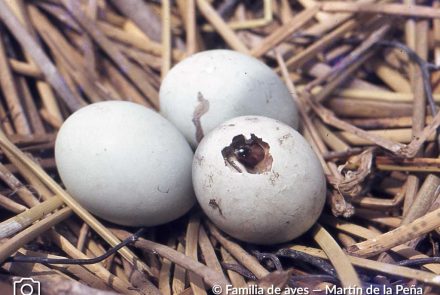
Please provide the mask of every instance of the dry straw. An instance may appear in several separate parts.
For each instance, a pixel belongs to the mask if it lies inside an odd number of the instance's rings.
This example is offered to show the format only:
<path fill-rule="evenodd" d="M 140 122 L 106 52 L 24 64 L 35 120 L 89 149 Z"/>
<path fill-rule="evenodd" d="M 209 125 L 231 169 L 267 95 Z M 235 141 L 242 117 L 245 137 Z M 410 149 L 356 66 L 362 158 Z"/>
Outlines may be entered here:
<path fill-rule="evenodd" d="M 401 3 L 370 0 L 353 1 L 279 0 L 275 1 L 199 0 L 156 1 L 89 0 L 10 1 L 0 0 L 0 76 L 0 157 L 0 206 L 2 214 L 0 221 L 0 259 L 6 280 L 18 275 L 43 281 L 47 295 L 69 289 L 70 294 L 192 294 L 207 295 L 212 285 L 243 287 L 259 284 L 263 289 L 269 286 L 322 288 L 335 284 L 346 287 L 376 282 L 391 283 L 398 279 L 405 283 L 425 284 L 427 294 L 438 294 L 440 269 L 437 237 L 440 232 L 439 161 L 440 77 L 437 70 L 440 58 L 440 2 L 436 0 L 431 7 L 408 0 Z M 303 246 L 292 242 L 267 248 L 240 242 L 223 233 L 197 209 L 171 225 L 148 229 L 144 237 L 135 239 L 130 230 L 104 225 L 74 200 L 59 183 L 53 153 L 56 132 L 72 112 L 89 103 L 122 98 L 158 110 L 160 82 L 175 63 L 199 51 L 213 48 L 229 48 L 256 57 L 270 66 L 283 78 L 297 106 L 302 125 L 299 129 L 316 153 L 327 178 L 327 205 L 317 225 L 302 238 Z M 112 248 L 128 237 L 133 237 L 118 253 Z M 62 259 L 73 264 L 42 263 Z M 11 255 L 23 260 L 29 263 L 12 262 Z"/>

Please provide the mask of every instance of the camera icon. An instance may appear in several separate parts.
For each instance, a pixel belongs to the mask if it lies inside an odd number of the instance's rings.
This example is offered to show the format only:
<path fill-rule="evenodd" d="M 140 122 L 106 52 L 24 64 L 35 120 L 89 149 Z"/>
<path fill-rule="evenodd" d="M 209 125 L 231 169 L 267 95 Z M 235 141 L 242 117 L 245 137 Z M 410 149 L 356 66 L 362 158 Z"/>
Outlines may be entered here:
<path fill-rule="evenodd" d="M 40 295 L 40 282 L 35 280 L 31 278 L 20 278 L 22 279 L 13 282 L 13 295 Z"/>

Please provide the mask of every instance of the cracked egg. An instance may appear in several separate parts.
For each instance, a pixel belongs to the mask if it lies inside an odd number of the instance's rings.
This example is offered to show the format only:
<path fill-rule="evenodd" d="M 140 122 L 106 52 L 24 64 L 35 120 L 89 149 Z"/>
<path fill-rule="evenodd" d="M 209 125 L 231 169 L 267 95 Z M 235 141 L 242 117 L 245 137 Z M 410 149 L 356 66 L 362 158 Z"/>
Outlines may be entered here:
<path fill-rule="evenodd" d="M 317 220 L 325 204 L 326 184 L 324 174 L 318 158 L 308 143 L 296 130 L 277 120 L 259 116 L 242 116 L 230 120 L 220 125 L 204 137 L 196 150 L 193 165 L 193 184 L 197 199 L 205 214 L 221 229 L 237 239 L 258 244 L 273 244 L 286 242 L 295 238 L 307 231 Z"/>

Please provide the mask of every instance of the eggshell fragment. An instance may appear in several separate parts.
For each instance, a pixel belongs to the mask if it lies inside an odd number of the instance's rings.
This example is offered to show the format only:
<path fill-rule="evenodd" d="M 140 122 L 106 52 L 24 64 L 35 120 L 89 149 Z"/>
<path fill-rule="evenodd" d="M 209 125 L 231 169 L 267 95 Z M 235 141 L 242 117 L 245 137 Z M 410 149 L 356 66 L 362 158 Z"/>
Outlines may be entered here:
<path fill-rule="evenodd" d="M 167 75 L 162 83 L 160 90 L 160 101 L 161 113 L 181 131 L 193 147 L 197 146 L 203 136 L 223 122 L 234 117 L 246 115 L 260 115 L 277 119 L 297 129 L 298 120 L 297 110 L 290 93 L 280 78 L 266 65 L 253 57 L 237 52 L 229 50 L 210 50 L 195 54 L 174 66 Z"/>
<path fill-rule="evenodd" d="M 102 218 L 121 225 L 138 226 L 151 226 L 166 223 L 183 215 L 192 207 L 195 201 L 190 175 L 193 153 L 185 139 L 173 125 L 154 111 L 133 103 L 120 101 L 109 101 L 89 105 L 72 114 L 64 123 L 58 133 L 55 146 L 55 155 L 57 167 L 61 178 L 67 189 L 78 202 L 93 213 Z"/>
<path fill-rule="evenodd" d="M 201 141 L 195 153 L 193 164 L 193 183 L 197 199 L 204 212 L 219 228 L 237 239 L 258 244 L 274 244 L 288 241 L 304 233 L 315 223 L 325 204 L 326 184 L 323 170 L 317 157 L 308 143 L 298 132 L 285 124 L 269 118 L 257 116 L 244 116 L 229 120 L 216 128 Z"/>

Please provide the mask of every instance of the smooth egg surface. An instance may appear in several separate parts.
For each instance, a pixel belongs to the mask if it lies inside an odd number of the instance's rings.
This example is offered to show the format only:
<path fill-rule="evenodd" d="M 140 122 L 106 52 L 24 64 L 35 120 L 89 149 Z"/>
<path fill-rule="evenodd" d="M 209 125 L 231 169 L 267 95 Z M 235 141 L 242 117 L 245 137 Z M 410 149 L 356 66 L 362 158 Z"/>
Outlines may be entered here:
<path fill-rule="evenodd" d="M 175 127 L 156 112 L 138 104 L 122 101 L 108 101 L 89 105 L 72 114 L 64 123 L 58 133 L 55 146 L 55 159 L 60 176 L 68 192 L 83 206 L 94 214 L 104 219 L 118 224 L 132 226 L 153 226 L 171 221 L 185 214 L 193 205 L 195 200 L 191 182 L 191 167 L 193 152 L 185 139 Z"/>
<path fill-rule="evenodd" d="M 161 113 L 181 131 L 190 143 L 192 147 L 196 147 L 204 135 L 225 121 L 238 116 L 249 115 L 259 115 L 273 118 L 281 121 L 294 128 L 298 127 L 298 117 L 297 110 L 291 94 L 283 82 L 272 69 L 257 59 L 247 55 L 231 50 L 209 50 L 192 55 L 173 67 L 164 79 L 160 89 L 160 101 Z"/>

